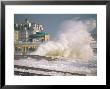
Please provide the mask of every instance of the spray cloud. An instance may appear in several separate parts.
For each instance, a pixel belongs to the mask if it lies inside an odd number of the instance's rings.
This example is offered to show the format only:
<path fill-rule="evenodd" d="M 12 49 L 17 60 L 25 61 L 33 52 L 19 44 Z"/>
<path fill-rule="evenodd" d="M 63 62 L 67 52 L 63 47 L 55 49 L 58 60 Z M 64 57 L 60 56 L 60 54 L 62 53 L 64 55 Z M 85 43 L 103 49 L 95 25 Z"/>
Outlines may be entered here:
<path fill-rule="evenodd" d="M 93 51 L 90 45 L 92 38 L 90 33 L 88 32 L 94 29 L 95 27 L 96 29 L 96 20 L 91 19 L 89 20 L 81 20 L 73 19 L 75 20 L 70 20 L 66 21 L 61 24 L 61 28 L 60 28 L 57 40 L 49 41 L 47 43 L 43 44 L 40 45 L 36 51 L 31 54 L 34 55 L 46 56 L 57 57 L 62 57 L 74 59 L 78 59 L 87 60 L 92 58 L 93 56 Z"/>

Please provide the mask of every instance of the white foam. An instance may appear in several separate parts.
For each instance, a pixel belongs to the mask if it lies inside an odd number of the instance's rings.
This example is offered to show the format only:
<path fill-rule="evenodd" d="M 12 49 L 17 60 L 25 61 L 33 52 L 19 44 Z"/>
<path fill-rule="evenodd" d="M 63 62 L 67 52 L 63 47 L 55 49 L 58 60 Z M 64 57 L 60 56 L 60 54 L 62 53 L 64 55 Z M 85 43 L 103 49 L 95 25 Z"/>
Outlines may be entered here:
<path fill-rule="evenodd" d="M 77 20 L 76 19 L 72 20 L 66 21 L 61 24 L 61 30 L 60 28 L 58 35 L 59 33 L 57 40 L 50 41 L 44 44 L 41 44 L 38 49 L 38 50 L 32 53 L 31 55 L 39 55 L 43 56 L 62 57 L 68 58 L 75 59 L 87 60 L 92 58 L 93 56 L 93 51 L 90 45 L 90 44 L 92 40 L 92 38 L 89 32 L 89 31 L 93 30 L 96 26 L 96 20 L 91 19 L 89 20 Z"/>

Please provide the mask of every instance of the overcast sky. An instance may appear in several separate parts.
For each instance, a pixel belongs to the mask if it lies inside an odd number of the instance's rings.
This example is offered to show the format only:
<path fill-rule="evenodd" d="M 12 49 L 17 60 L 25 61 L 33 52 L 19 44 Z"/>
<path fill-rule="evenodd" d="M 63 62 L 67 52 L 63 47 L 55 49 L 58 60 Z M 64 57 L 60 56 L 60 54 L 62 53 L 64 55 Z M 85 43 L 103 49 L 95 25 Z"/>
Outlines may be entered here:
<path fill-rule="evenodd" d="M 87 20 L 92 19 L 97 20 L 97 15 L 95 14 L 15 14 L 14 17 L 14 23 L 24 23 L 24 20 L 27 18 L 29 21 L 33 23 L 33 22 L 38 23 L 43 25 L 44 30 L 50 34 L 51 38 L 54 38 L 57 33 L 59 30 L 60 25 L 64 22 L 64 21 L 69 20 L 76 18 L 80 18 L 82 20 Z"/>

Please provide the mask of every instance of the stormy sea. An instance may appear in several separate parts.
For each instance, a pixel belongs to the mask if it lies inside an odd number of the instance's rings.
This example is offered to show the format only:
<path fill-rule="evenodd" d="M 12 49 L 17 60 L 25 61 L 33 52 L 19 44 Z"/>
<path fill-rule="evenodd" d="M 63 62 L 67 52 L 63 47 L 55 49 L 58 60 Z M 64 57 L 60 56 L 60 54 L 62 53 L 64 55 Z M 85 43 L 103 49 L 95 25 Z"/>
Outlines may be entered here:
<path fill-rule="evenodd" d="M 31 53 L 29 54 L 31 55 L 15 55 L 14 58 L 15 58 L 14 63 L 14 74 L 17 76 L 96 76 L 97 74 L 97 53 L 93 52 L 93 48 L 91 46 L 92 41 L 94 40 L 90 33 L 90 31 L 91 31 L 96 28 L 96 21 L 92 19 L 88 20 L 70 20 L 63 23 L 55 39 L 47 42 L 40 45 L 39 46 L 37 50 Z"/>
<path fill-rule="evenodd" d="M 40 56 L 36 55 L 34 56 L 16 56 L 15 59 L 14 71 L 15 75 L 28 76 L 96 76 L 97 74 L 97 67 L 96 56 L 93 57 L 95 58 L 91 61 L 86 62 L 78 60 L 74 60 L 63 58 L 59 58 L 53 59 L 50 57 Z"/>

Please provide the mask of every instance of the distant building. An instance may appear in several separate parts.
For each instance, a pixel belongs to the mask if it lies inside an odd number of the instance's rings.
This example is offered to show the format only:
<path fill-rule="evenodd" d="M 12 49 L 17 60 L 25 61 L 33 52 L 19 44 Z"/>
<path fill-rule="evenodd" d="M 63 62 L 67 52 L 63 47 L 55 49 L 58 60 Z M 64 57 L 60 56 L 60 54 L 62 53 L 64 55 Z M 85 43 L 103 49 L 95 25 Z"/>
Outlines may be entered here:
<path fill-rule="evenodd" d="M 14 25 L 15 31 L 15 41 L 16 41 L 20 42 L 18 41 L 23 42 L 36 42 L 40 41 L 41 42 L 48 41 L 49 40 L 49 36 L 48 33 L 45 32 L 43 28 L 43 25 L 40 24 L 30 23 L 26 18 L 25 21 L 23 24 L 16 24 Z"/>
<path fill-rule="evenodd" d="M 90 44 L 91 45 L 91 49 L 92 48 L 94 53 L 97 54 L 97 32 L 94 28 L 94 30 L 90 32 L 93 39 Z"/>
<path fill-rule="evenodd" d="M 19 40 L 19 31 L 15 31 L 14 34 L 14 40 L 15 42 Z"/>
<path fill-rule="evenodd" d="M 97 38 L 97 30 L 95 29 L 90 32 L 90 33 L 92 37 L 96 42 Z"/>
<path fill-rule="evenodd" d="M 29 39 L 30 37 L 30 41 L 35 42 L 39 42 L 37 41 L 43 42 L 48 41 L 49 37 L 48 33 L 44 32 L 36 32 L 36 34 L 30 35 Z"/>
<path fill-rule="evenodd" d="M 28 41 L 29 34 L 27 30 L 21 30 L 19 33 L 19 41 L 26 42 Z"/>
<path fill-rule="evenodd" d="M 48 33 L 44 31 L 43 26 L 44 25 L 29 22 L 28 19 L 25 19 L 24 23 L 18 24 L 14 24 L 14 30 L 15 28 L 14 33 L 14 39 L 15 45 L 14 43 L 15 47 L 15 55 L 19 54 L 20 55 L 24 55 L 30 53 L 32 51 L 36 50 L 39 44 L 40 43 L 47 42 L 49 39 L 49 35 Z"/>

